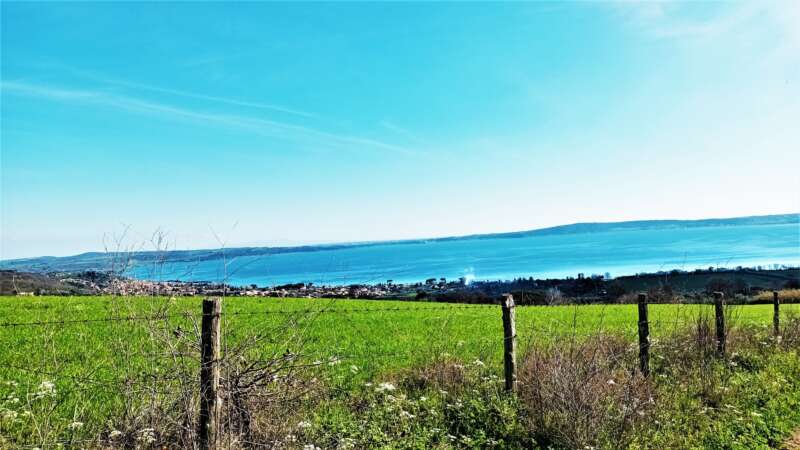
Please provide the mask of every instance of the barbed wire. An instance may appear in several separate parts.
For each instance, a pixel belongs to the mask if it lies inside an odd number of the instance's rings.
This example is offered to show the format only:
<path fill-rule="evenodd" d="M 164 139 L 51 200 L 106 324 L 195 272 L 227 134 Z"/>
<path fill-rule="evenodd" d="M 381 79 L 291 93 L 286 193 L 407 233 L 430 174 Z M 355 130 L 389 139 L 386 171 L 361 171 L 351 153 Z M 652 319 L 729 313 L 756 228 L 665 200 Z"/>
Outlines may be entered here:
<path fill-rule="evenodd" d="M 357 313 L 419 311 L 444 311 L 474 309 L 481 309 L 485 310 L 496 309 L 499 305 L 485 304 L 471 304 L 469 305 L 456 305 L 445 307 L 421 307 L 417 306 L 411 307 L 365 308 L 327 308 L 287 309 L 283 310 L 271 309 L 256 311 L 241 311 L 223 312 L 218 315 L 222 317 L 229 316 L 264 315 L 276 314 L 280 315 L 305 314 L 342 314 Z M 134 316 L 82 319 L 75 319 L 23 322 L 10 322 L 0 323 L 0 327 L 44 326 L 53 325 L 78 324 L 110 322 L 141 321 L 149 321 L 179 318 L 201 318 L 203 313 L 182 313 L 180 314 L 161 314 L 146 316 Z"/>
<path fill-rule="evenodd" d="M 441 311 L 464 310 L 472 309 L 479 310 L 498 310 L 498 304 L 450 304 L 446 306 L 409 306 L 358 308 L 315 308 L 293 309 L 268 309 L 256 311 L 236 311 L 222 312 L 219 316 L 241 316 L 274 315 L 335 314 L 366 313 L 394 312 Z M 182 312 L 184 313 L 144 315 L 146 316 L 132 316 L 57 320 L 22 322 L 0 322 L 0 328 L 7 327 L 40 326 L 116 322 L 150 321 L 183 318 L 202 318 L 202 313 Z M 752 314 L 745 314 L 738 310 L 734 310 L 730 317 L 743 319 L 766 320 L 765 316 Z M 517 310 L 543 307 L 543 305 L 516 305 Z M 737 309 L 752 305 L 729 305 Z M 792 313 L 791 311 L 781 311 L 781 315 Z M 606 306 L 617 306 L 615 305 L 602 305 Z M 571 305 L 576 307 L 581 305 Z"/>
<path fill-rule="evenodd" d="M 63 325 L 72 324 L 98 323 L 107 322 L 145 321 L 157 320 L 166 318 L 187 317 L 187 315 L 168 315 L 164 316 L 137 316 L 115 317 L 88 319 L 74 319 L 60 320 L 44 321 L 22 322 L 10 322 L 0 323 L 0 327 L 12 327 L 35 326 Z"/>

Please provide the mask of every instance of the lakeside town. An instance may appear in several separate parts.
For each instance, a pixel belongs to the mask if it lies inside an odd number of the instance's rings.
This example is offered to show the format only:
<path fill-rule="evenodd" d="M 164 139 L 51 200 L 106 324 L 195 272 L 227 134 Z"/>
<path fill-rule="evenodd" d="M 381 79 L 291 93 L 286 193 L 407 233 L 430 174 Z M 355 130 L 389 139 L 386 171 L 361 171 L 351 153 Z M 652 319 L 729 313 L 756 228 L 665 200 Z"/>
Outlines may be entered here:
<path fill-rule="evenodd" d="M 35 273 L 6 270 L 0 271 L 0 292 L 4 295 L 32 296 L 37 295 L 108 295 L 131 296 L 209 296 L 264 297 L 381 299 L 471 303 L 491 303 L 502 294 L 508 292 L 516 293 L 521 304 L 555 304 L 566 299 L 581 302 L 607 302 L 624 301 L 626 295 L 638 291 L 649 291 L 669 301 L 674 294 L 697 295 L 712 291 L 725 291 L 730 298 L 755 295 L 764 290 L 800 287 L 800 268 L 778 265 L 769 266 L 697 269 L 693 271 L 671 270 L 612 278 L 608 273 L 603 275 L 578 273 L 573 277 L 541 279 L 520 277 L 510 280 L 480 280 L 431 278 L 415 283 L 396 283 L 391 280 L 374 284 L 322 285 L 311 283 L 295 283 L 272 286 L 259 286 L 255 284 L 240 286 L 212 282 L 152 281 L 131 278 L 106 272 L 88 271 L 73 273 Z"/>

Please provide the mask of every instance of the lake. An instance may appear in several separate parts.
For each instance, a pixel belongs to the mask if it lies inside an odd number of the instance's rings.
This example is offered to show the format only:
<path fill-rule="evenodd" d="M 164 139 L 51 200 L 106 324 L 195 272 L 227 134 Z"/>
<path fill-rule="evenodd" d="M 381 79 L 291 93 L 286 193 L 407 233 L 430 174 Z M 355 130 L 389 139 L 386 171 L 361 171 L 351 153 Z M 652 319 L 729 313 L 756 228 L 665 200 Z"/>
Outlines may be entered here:
<path fill-rule="evenodd" d="M 336 285 L 356 283 L 378 283 L 390 279 L 397 283 L 416 282 L 431 278 L 495 280 L 532 276 L 536 278 L 574 276 L 578 273 L 623 275 L 664 270 L 767 265 L 800 265 L 800 227 L 796 224 L 736 226 L 620 231 L 504 238 L 378 244 L 370 246 L 236 258 L 224 264 L 222 260 L 170 263 L 158 268 L 145 265 L 134 269 L 134 276 L 152 280 L 217 281 L 227 280 L 232 285 L 256 284 L 263 286 L 299 282 Z"/>

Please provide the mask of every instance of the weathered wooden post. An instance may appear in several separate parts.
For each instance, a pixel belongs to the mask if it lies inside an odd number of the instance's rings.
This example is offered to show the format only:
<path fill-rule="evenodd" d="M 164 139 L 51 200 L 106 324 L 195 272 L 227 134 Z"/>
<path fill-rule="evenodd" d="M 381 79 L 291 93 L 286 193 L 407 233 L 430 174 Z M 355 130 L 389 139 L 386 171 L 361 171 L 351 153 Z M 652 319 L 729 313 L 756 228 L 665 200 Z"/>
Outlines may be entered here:
<path fill-rule="evenodd" d="M 639 351 L 640 369 L 643 376 L 648 377 L 650 372 L 649 365 L 649 351 L 650 347 L 649 332 L 648 310 L 647 299 L 647 294 L 641 293 L 638 296 L 638 317 Z"/>
<path fill-rule="evenodd" d="M 198 428 L 200 450 L 214 450 L 218 448 L 219 417 L 221 408 L 221 401 L 218 393 L 220 374 L 219 368 L 220 350 L 220 328 L 221 298 L 203 299 L 203 311 L 201 331 L 200 399 L 199 424 Z"/>
<path fill-rule="evenodd" d="M 504 332 L 504 361 L 505 389 L 510 392 L 516 390 L 516 342 L 515 319 L 515 303 L 512 294 L 504 294 L 502 304 L 502 313 Z"/>
<path fill-rule="evenodd" d="M 717 355 L 721 356 L 725 356 L 726 336 L 724 310 L 724 294 L 721 292 L 713 292 L 714 299 L 716 322 Z"/>
<path fill-rule="evenodd" d="M 776 337 L 780 337 L 780 308 L 779 291 L 773 291 L 773 304 L 774 308 L 773 319 L 774 333 Z"/>

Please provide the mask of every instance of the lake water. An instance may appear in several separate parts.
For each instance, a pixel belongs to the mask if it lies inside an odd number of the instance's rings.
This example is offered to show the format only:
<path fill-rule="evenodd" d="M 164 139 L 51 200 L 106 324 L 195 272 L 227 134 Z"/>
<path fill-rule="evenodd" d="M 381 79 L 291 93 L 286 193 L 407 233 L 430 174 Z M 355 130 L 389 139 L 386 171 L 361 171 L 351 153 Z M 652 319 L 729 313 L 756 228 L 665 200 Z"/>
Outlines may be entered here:
<path fill-rule="evenodd" d="M 416 282 L 435 277 L 489 280 L 532 276 L 536 278 L 574 276 L 578 273 L 622 275 L 663 270 L 784 264 L 795 266 L 800 265 L 800 226 L 789 225 L 738 226 L 608 232 L 498 239 L 484 239 L 404 244 L 390 244 L 310 252 L 303 252 L 240 258 L 228 262 L 226 270 L 222 260 L 169 264 L 156 271 L 149 267 L 140 267 L 135 270 L 135 276 L 152 279 L 179 279 L 187 281 L 221 281 L 226 279 L 233 285 L 255 284 L 265 286 L 295 282 L 309 282 L 323 284 L 377 283 L 391 279 L 397 282 Z"/>

